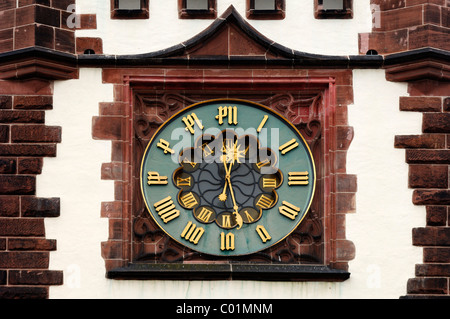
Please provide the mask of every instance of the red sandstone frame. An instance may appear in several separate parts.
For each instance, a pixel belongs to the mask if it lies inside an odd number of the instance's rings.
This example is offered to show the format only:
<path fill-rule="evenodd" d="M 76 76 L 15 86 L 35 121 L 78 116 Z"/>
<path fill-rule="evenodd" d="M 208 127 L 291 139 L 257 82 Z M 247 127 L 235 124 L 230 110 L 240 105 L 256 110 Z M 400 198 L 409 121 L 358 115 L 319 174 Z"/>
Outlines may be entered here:
<path fill-rule="evenodd" d="M 104 71 L 104 82 L 115 82 L 116 101 L 111 105 L 102 104 L 103 111 L 121 110 L 119 114 L 103 114 L 93 120 L 94 137 L 113 139 L 113 162 L 104 164 L 102 178 L 116 180 L 116 202 L 103 204 L 102 216 L 110 218 L 110 239 L 103 243 L 103 253 L 109 278 L 153 278 L 217 279 L 221 278 L 264 279 L 272 267 L 284 266 L 284 270 L 277 274 L 271 273 L 271 279 L 286 278 L 293 280 L 345 280 L 349 276 L 347 262 L 354 257 L 354 245 L 345 239 L 345 214 L 354 211 L 354 198 L 356 190 L 356 177 L 345 173 L 345 157 L 352 135 L 352 128 L 346 125 L 346 104 L 339 103 L 336 113 L 337 90 L 341 94 L 339 102 L 349 102 L 348 87 L 351 82 L 351 72 L 331 70 L 324 71 L 304 70 L 230 70 L 218 76 L 216 70 L 157 70 L 109 69 Z M 219 268 L 211 258 L 189 251 L 163 236 L 149 218 L 142 201 L 139 190 L 139 164 L 146 145 L 157 128 L 176 111 L 198 101 L 223 96 L 249 99 L 267 105 L 284 116 L 300 129 L 310 145 L 318 168 L 318 181 L 317 194 L 306 222 L 284 242 L 270 250 L 241 259 L 221 259 Z M 215 269 L 212 274 L 200 269 L 206 265 Z M 245 268 L 250 261 L 254 263 L 251 270 Z M 185 270 L 180 272 L 177 266 L 181 263 Z M 229 271 L 232 262 L 234 271 Z M 241 272 L 236 271 L 237 267 L 241 266 Z"/>

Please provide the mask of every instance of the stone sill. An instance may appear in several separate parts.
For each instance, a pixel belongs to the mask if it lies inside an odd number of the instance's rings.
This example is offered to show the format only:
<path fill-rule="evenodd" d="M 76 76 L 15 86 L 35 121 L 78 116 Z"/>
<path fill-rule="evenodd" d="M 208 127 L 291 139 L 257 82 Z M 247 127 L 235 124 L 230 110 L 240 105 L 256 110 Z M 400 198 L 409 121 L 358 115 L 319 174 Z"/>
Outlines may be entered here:
<path fill-rule="evenodd" d="M 342 270 L 332 269 L 327 266 L 319 265 L 277 264 L 231 264 L 227 263 L 221 264 L 190 264 L 172 263 L 160 264 L 138 263 L 131 263 L 127 267 L 117 268 L 107 272 L 107 278 L 112 279 L 122 279 L 137 280 L 141 279 L 158 280 L 247 280 L 270 281 L 314 281 L 341 282 L 349 279 L 350 273 Z"/>

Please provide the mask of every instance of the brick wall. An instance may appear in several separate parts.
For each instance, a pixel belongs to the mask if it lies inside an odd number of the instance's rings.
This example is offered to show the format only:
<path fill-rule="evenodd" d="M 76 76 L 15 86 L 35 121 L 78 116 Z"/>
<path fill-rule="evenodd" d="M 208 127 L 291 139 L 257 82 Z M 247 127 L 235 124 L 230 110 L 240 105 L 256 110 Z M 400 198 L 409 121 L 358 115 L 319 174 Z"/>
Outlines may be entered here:
<path fill-rule="evenodd" d="M 414 81 L 409 84 L 409 90 L 410 96 L 400 98 L 400 110 L 410 112 L 423 112 L 422 135 L 406 135 L 396 136 L 395 147 L 406 149 L 406 161 L 409 165 L 409 179 L 408 184 L 413 190 L 412 202 L 416 205 L 422 205 L 426 207 L 426 226 L 412 229 L 412 244 L 423 248 L 423 264 L 417 264 L 415 272 L 416 278 L 409 279 L 407 286 L 407 298 L 423 297 L 443 297 L 450 298 L 449 286 L 450 282 L 450 191 L 449 177 L 450 153 L 450 111 L 449 102 L 450 82 L 444 83 L 430 80 Z"/>
<path fill-rule="evenodd" d="M 372 32 L 360 34 L 359 38 L 360 44 L 360 53 L 365 55 L 368 50 L 375 50 L 380 54 L 385 54 L 410 50 L 426 47 L 432 47 L 446 50 L 450 50 L 450 42 L 446 40 L 450 34 L 450 20 L 449 16 L 450 8 L 447 0 L 371 0 L 371 5 L 373 17 L 372 21 L 373 25 Z"/>
<path fill-rule="evenodd" d="M 22 82 L 0 81 L 0 267 L 0 298 L 48 298 L 48 285 L 59 285 L 63 283 L 63 271 L 49 270 L 49 262 L 50 252 L 56 250 L 56 240 L 46 238 L 44 222 L 45 218 L 59 217 L 60 212 L 60 198 L 41 198 L 36 196 L 36 178 L 42 171 L 44 157 L 55 157 L 57 152 L 57 143 L 61 142 L 61 127 L 45 126 L 45 112 L 52 109 L 52 86 L 50 82 L 37 80 Z"/>
<path fill-rule="evenodd" d="M 0 53 L 14 53 L 21 49 L 28 50 L 24 55 L 13 55 L 0 62 L 0 298 L 48 298 L 49 286 L 63 284 L 63 271 L 49 269 L 50 252 L 57 249 L 56 240 L 46 238 L 44 219 L 58 217 L 60 213 L 60 198 L 41 198 L 36 196 L 36 177 L 41 173 L 45 157 L 55 157 L 57 153 L 57 144 L 61 142 L 62 127 L 45 125 L 45 114 L 53 108 L 53 80 L 77 77 L 77 66 L 64 60 L 79 51 L 83 52 L 94 45 L 97 51 L 101 51 L 101 43 L 98 39 L 82 38 L 78 44 L 75 35 L 75 29 L 89 29 L 96 28 L 96 15 L 83 14 L 70 21 L 80 23 L 73 29 L 66 23 L 73 13 L 69 8 L 76 0 L 1 0 L 0 5 Z M 48 56 L 41 57 L 33 49 L 48 50 Z"/>
<path fill-rule="evenodd" d="M 416 265 L 416 277 L 407 281 L 406 295 L 401 298 L 420 298 L 439 297 L 450 298 L 450 226 L 449 222 L 450 192 L 449 176 L 450 154 L 449 146 L 450 120 L 449 106 L 450 78 L 448 57 L 440 58 L 424 51 L 432 47 L 434 52 L 450 50 L 450 2 L 446 0 L 371 0 L 373 19 L 372 33 L 359 34 L 360 54 L 365 54 L 369 50 L 375 50 L 378 54 L 385 55 L 395 53 L 398 58 L 393 65 L 386 65 L 386 77 L 388 81 L 407 82 L 409 96 L 399 97 L 399 107 L 402 112 L 423 112 L 422 135 L 403 135 L 395 137 L 395 147 L 405 149 L 405 159 L 409 166 L 408 186 L 413 190 L 412 203 L 426 207 L 426 226 L 412 229 L 412 244 L 423 248 L 423 264 Z M 425 53 L 411 58 L 402 59 L 402 53 L 414 51 Z"/>

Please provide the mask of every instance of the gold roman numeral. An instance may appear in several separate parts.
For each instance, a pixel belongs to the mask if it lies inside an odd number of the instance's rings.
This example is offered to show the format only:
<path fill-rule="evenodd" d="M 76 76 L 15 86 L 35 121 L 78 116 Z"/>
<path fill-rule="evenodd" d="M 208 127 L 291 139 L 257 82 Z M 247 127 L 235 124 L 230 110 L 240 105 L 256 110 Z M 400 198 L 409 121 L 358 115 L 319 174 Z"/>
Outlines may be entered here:
<path fill-rule="evenodd" d="M 148 173 L 148 185 L 164 185 L 168 184 L 168 180 L 167 182 L 168 177 L 166 176 L 160 176 L 158 172 L 154 172 L 150 171 Z"/>
<path fill-rule="evenodd" d="M 221 248 L 220 248 L 222 251 L 227 250 L 234 250 L 235 248 L 235 237 L 233 233 L 229 233 L 225 235 L 225 234 L 223 231 L 221 234 Z"/>
<path fill-rule="evenodd" d="M 170 153 L 173 154 L 174 152 L 174 150 L 170 149 L 170 143 L 167 141 L 163 139 L 160 139 L 158 143 L 157 142 L 157 147 L 160 147 L 162 150 L 163 148 L 164 154 Z"/>
<path fill-rule="evenodd" d="M 249 223 L 253 223 L 254 221 L 254 219 L 246 209 L 244 212 L 247 219 L 248 224 Z"/>
<path fill-rule="evenodd" d="M 295 138 L 280 146 L 279 150 L 281 151 L 282 155 L 284 155 L 293 149 L 299 146 L 299 145 Z"/>
<path fill-rule="evenodd" d="M 198 205 L 198 201 L 197 200 L 192 192 L 190 192 L 181 196 L 180 199 L 183 205 L 184 206 L 189 209 L 193 208 L 194 206 Z"/>
<path fill-rule="evenodd" d="M 264 243 L 265 243 L 270 240 L 271 240 L 271 237 L 267 231 L 262 225 L 258 225 L 256 228 L 256 231 L 263 242 Z"/>
<path fill-rule="evenodd" d="M 225 228 L 231 228 L 231 215 L 223 214 L 222 217 L 222 227 Z"/>
<path fill-rule="evenodd" d="M 205 223 L 207 223 L 211 221 L 211 217 L 214 212 L 209 209 L 205 207 L 202 207 L 200 211 L 195 216 L 197 219 Z"/>
<path fill-rule="evenodd" d="M 165 224 L 172 220 L 176 218 L 180 215 L 180 211 L 176 209 L 173 201 L 170 195 L 154 204 L 154 206 L 159 215 Z"/>
<path fill-rule="evenodd" d="M 257 127 L 257 132 L 260 133 L 263 127 L 267 121 L 269 117 L 268 115 L 265 115 L 258 128 Z"/>
<path fill-rule="evenodd" d="M 203 130 L 204 127 L 198 118 L 195 113 L 192 113 L 186 117 L 183 117 L 182 120 L 185 124 L 186 126 L 185 130 L 191 132 L 189 133 L 194 134 L 195 132 L 194 127 L 196 123 L 200 130 Z"/>
<path fill-rule="evenodd" d="M 188 223 L 181 234 L 181 237 L 188 241 L 197 245 L 200 239 L 204 233 L 206 231 L 201 227 L 197 227 L 197 225 L 192 223 L 190 220 Z"/>
<path fill-rule="evenodd" d="M 236 125 L 238 124 L 237 117 L 238 116 L 237 112 L 238 110 L 236 106 L 221 106 L 219 107 L 218 108 L 218 113 L 219 114 L 214 117 L 218 120 L 219 125 L 221 125 L 224 123 L 223 119 L 228 117 L 228 124 L 233 125 L 231 124 Z"/>
<path fill-rule="evenodd" d="M 202 146 L 203 154 L 204 157 L 207 157 L 214 154 L 214 150 L 210 147 L 208 143 L 204 143 Z"/>
<path fill-rule="evenodd" d="M 184 186 L 191 186 L 191 178 L 190 176 L 186 178 L 177 177 L 177 182 L 176 180 L 177 186 L 181 187 Z"/>
<path fill-rule="evenodd" d="M 264 194 L 262 195 L 261 195 L 255 205 L 263 209 L 268 209 L 273 205 L 274 201 L 272 198 Z"/>
<path fill-rule="evenodd" d="M 198 163 L 193 162 L 186 158 L 184 158 L 182 162 L 182 163 L 191 165 L 193 169 L 194 168 L 195 168 L 197 164 Z"/>
<path fill-rule="evenodd" d="M 284 215 L 284 216 L 293 220 L 296 218 L 300 211 L 300 208 L 297 207 L 289 203 L 289 202 L 284 201 L 283 200 L 281 208 L 280 206 L 279 209 L 280 214 Z"/>
<path fill-rule="evenodd" d="M 275 188 L 277 185 L 277 180 L 274 178 L 264 178 L 263 176 L 263 188 Z"/>
<path fill-rule="evenodd" d="M 266 159 L 263 160 L 263 161 L 256 163 L 257 168 L 260 169 L 261 169 L 261 167 L 265 166 L 270 164 L 270 160 L 266 158 Z"/>
<path fill-rule="evenodd" d="M 309 183 L 309 174 L 306 170 L 305 172 L 289 172 L 288 184 L 289 186 L 308 185 Z"/>

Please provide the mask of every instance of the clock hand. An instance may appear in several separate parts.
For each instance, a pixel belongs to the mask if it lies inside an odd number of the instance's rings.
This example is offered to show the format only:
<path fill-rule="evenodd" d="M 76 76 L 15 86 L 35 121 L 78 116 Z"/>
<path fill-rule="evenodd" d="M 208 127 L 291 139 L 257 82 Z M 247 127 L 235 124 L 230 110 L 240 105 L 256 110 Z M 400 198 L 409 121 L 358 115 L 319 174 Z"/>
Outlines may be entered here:
<path fill-rule="evenodd" d="M 226 190 L 227 188 L 227 180 L 225 180 L 225 184 L 224 188 L 222 192 L 218 197 L 220 201 L 225 201 L 227 198 Z M 226 179 L 228 175 L 229 177 L 229 173 L 227 167 L 226 159 L 226 155 L 223 155 L 222 158 L 224 164 L 225 172 L 226 176 L 225 177 Z"/>
<path fill-rule="evenodd" d="M 228 174 L 227 179 L 227 181 L 229 185 L 230 189 L 230 194 L 231 194 L 234 206 L 233 207 L 234 210 L 233 213 L 235 216 L 238 226 L 237 230 L 241 228 L 243 223 L 243 219 L 242 218 L 238 212 L 238 208 L 239 208 L 236 202 L 232 186 L 230 177 Z M 230 167 L 231 169 L 231 164 Z"/>

